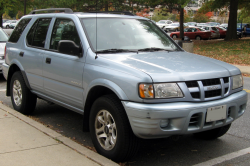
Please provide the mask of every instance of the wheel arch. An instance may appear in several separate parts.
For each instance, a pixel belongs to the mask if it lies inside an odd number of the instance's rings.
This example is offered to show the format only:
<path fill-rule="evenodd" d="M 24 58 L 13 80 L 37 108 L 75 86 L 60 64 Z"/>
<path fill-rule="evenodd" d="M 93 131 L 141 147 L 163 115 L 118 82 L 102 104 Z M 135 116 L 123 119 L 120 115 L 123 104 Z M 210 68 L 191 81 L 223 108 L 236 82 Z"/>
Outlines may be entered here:
<path fill-rule="evenodd" d="M 29 89 L 31 89 L 29 83 L 25 72 L 22 67 L 19 67 L 21 66 L 15 63 L 12 63 L 8 71 L 7 83 L 6 87 L 7 85 L 6 90 L 6 96 L 10 96 L 10 85 L 11 79 L 14 73 L 18 71 L 21 71 L 23 77 L 25 81 L 26 85 Z"/>
<path fill-rule="evenodd" d="M 118 99 L 123 100 L 128 100 L 128 98 L 123 90 L 116 84 L 115 83 L 108 80 L 102 79 L 97 79 L 90 83 L 90 85 L 86 93 L 85 101 L 83 117 L 83 131 L 89 131 L 89 117 L 92 105 L 96 99 L 102 96 L 110 94 L 114 94 Z"/>

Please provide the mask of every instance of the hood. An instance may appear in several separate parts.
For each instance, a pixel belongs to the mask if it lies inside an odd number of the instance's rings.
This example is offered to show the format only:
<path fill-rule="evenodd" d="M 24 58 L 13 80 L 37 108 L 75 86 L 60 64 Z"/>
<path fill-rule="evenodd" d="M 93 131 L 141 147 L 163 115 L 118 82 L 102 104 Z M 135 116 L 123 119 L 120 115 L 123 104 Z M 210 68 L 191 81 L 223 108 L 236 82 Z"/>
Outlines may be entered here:
<path fill-rule="evenodd" d="M 0 55 L 3 55 L 4 53 L 4 51 L 6 43 L 4 42 L 1 43 L 0 41 Z"/>
<path fill-rule="evenodd" d="M 147 52 L 131 53 L 111 54 L 105 54 L 99 55 L 102 57 L 118 63 L 135 68 L 144 72 L 148 74 L 153 80 L 153 82 L 165 82 L 194 80 L 198 80 L 214 78 L 223 77 L 240 74 L 240 72 L 238 68 L 234 66 L 221 61 L 198 55 L 180 51 L 181 52 L 172 52 L 160 51 L 158 52 Z"/>

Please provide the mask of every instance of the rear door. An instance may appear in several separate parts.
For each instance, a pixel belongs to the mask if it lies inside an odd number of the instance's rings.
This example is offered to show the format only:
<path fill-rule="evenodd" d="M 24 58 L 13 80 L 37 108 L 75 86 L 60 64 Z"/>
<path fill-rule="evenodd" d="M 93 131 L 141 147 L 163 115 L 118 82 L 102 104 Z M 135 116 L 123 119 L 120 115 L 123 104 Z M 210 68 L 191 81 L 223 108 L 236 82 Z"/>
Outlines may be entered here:
<path fill-rule="evenodd" d="M 45 46 L 45 43 L 47 36 L 48 29 L 50 25 L 52 18 L 53 17 L 42 17 L 32 20 L 34 21 L 31 27 L 28 32 L 23 44 L 24 44 L 24 49 L 19 51 L 19 57 L 20 61 L 23 66 L 30 84 L 31 88 L 37 91 L 42 92 L 43 90 L 43 77 L 42 70 L 43 54 Z"/>
<path fill-rule="evenodd" d="M 51 33 L 50 38 L 48 41 L 48 45 L 44 53 L 43 65 L 44 87 L 44 93 L 48 96 L 58 101 L 69 105 L 79 109 L 83 109 L 83 70 L 85 61 L 84 57 L 79 57 L 75 55 L 65 54 L 58 52 L 57 48 L 59 41 L 64 40 L 69 40 L 74 42 L 80 47 L 82 47 L 80 39 L 78 34 L 80 26 L 76 26 L 75 22 L 78 21 L 70 18 L 55 18 L 54 24 L 51 29 Z"/>

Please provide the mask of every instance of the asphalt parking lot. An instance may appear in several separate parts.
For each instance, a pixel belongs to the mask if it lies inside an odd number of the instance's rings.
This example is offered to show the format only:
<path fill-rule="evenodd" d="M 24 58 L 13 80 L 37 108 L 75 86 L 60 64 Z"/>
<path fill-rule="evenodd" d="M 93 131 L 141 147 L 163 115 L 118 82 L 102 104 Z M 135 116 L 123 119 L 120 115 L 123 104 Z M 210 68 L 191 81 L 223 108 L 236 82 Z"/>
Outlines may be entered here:
<path fill-rule="evenodd" d="M 125 165 L 138 166 L 148 166 L 155 165 L 153 166 L 168 165 L 177 165 L 186 166 L 202 163 L 215 158 L 220 158 L 221 156 L 230 154 L 250 147 L 250 132 L 249 128 L 250 124 L 250 110 L 249 104 L 244 115 L 233 123 L 228 133 L 216 140 L 210 141 L 199 140 L 190 135 L 161 139 L 145 140 L 141 140 L 141 146 L 137 156 L 123 164 Z M 29 117 L 37 121 L 71 139 L 88 148 L 94 150 L 89 133 L 87 132 L 82 132 L 82 116 L 76 113 L 57 105 L 48 103 L 39 99 L 36 108 L 35 112 L 31 115 Z M 219 163 L 218 165 L 225 166 L 229 164 L 238 165 L 244 165 L 248 162 L 250 166 L 250 156 L 249 154 L 243 155 L 224 162 Z M 6 82 L 2 75 L 0 78 L 0 100 L 3 104 L 13 108 L 11 102 L 10 98 L 5 96 L 5 92 Z M 244 89 L 250 90 L 250 78 L 244 76 Z"/>

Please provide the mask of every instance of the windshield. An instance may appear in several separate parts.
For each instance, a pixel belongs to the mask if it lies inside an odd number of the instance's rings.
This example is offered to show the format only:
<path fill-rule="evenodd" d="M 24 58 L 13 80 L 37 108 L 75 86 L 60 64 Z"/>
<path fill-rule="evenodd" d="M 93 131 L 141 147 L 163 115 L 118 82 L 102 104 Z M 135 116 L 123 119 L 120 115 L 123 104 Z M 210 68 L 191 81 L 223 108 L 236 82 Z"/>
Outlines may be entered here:
<path fill-rule="evenodd" d="M 243 23 L 241 27 L 241 23 L 237 23 L 237 28 L 242 28 L 246 25 L 244 24 Z"/>
<path fill-rule="evenodd" d="M 160 23 L 165 24 L 165 21 L 161 21 L 157 22 Z"/>
<path fill-rule="evenodd" d="M 177 23 L 172 23 L 171 26 L 179 26 L 179 24 Z"/>
<path fill-rule="evenodd" d="M 201 31 L 207 31 L 205 29 L 201 28 L 196 28 L 199 29 Z"/>
<path fill-rule="evenodd" d="M 5 34 L 1 28 L 0 31 L 0 42 L 6 42 L 8 39 L 8 35 L 7 37 L 6 32 Z"/>
<path fill-rule="evenodd" d="M 110 18 L 94 18 L 89 18 L 85 19 L 82 19 L 85 28 L 89 39 L 92 46 L 93 51 L 98 51 L 110 49 L 121 49 L 138 50 L 148 48 L 160 48 L 166 50 L 174 51 L 175 50 L 179 50 L 172 40 L 160 29 L 154 24 L 150 21 L 138 19 L 132 19 Z M 96 27 L 96 22 L 97 24 L 97 30 Z M 96 38 L 97 40 L 97 46 L 96 43 Z M 97 38 L 96 36 L 97 33 Z"/>

